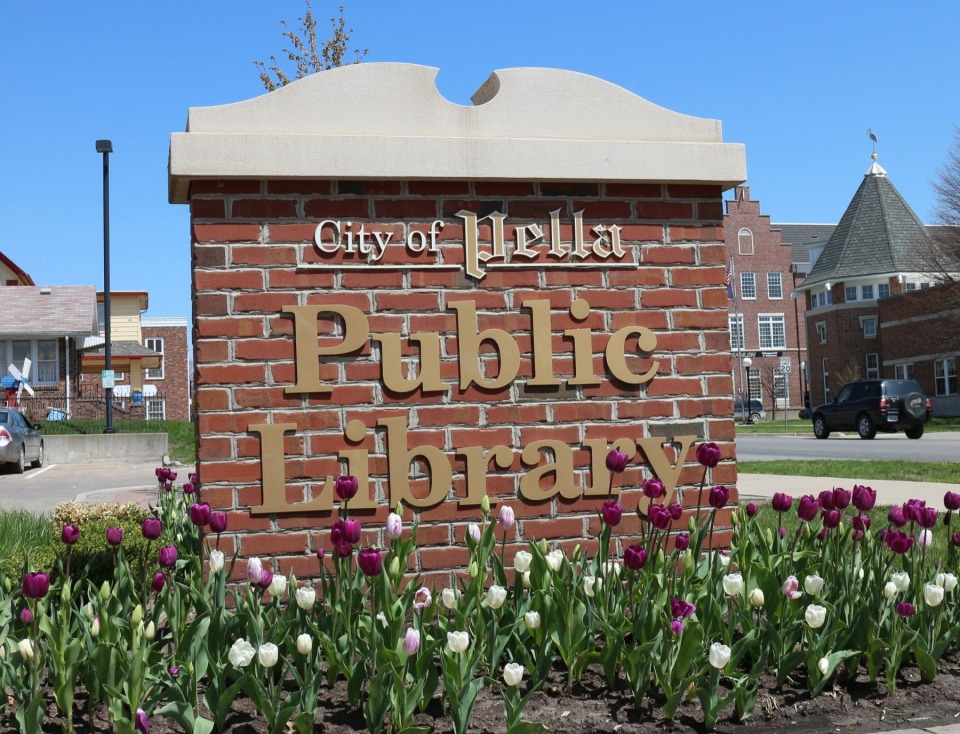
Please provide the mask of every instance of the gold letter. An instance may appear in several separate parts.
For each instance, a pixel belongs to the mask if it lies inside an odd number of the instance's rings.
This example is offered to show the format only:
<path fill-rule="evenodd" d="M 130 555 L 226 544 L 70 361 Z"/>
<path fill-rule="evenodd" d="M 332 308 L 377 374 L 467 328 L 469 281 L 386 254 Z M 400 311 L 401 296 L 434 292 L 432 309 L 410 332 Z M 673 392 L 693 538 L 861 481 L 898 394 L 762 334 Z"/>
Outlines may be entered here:
<path fill-rule="evenodd" d="M 497 389 L 508 385 L 516 378 L 520 364 L 519 349 L 516 342 L 508 332 L 498 329 L 488 329 L 479 334 L 476 310 L 476 301 L 449 302 L 448 307 L 457 311 L 458 352 L 460 379 L 459 387 L 462 391 L 473 384 L 486 389 Z M 495 343 L 499 354 L 498 377 L 488 380 L 482 374 L 479 353 L 480 347 L 485 340 Z"/>
<path fill-rule="evenodd" d="M 465 456 L 466 496 L 458 502 L 461 507 L 472 506 L 479 506 L 487 490 L 486 480 L 488 468 L 491 460 L 495 461 L 497 467 L 501 469 L 508 469 L 512 465 L 513 453 L 507 446 L 498 445 L 485 452 L 482 446 L 472 446 L 456 451 L 457 455 Z"/>
<path fill-rule="evenodd" d="M 564 498 L 573 499 L 580 493 L 574 484 L 573 463 L 573 452 L 567 444 L 554 440 L 541 440 L 532 443 L 523 448 L 521 458 L 524 464 L 534 467 L 539 461 L 541 448 L 553 451 L 555 462 L 536 467 L 522 476 L 520 483 L 520 494 L 528 501 L 540 501 L 549 499 L 558 493 Z M 540 487 L 541 478 L 550 474 L 554 476 L 553 486 L 546 490 Z"/>
<path fill-rule="evenodd" d="M 431 507 L 444 501 L 452 485 L 452 471 L 449 460 L 440 449 L 430 446 L 407 447 L 407 427 L 405 418 L 379 418 L 377 425 L 387 427 L 389 506 L 394 508 L 402 502 L 414 507 Z M 430 480 L 430 489 L 426 498 L 418 498 L 413 495 L 408 482 L 411 462 L 418 457 L 422 458 L 429 468 Z"/>
<path fill-rule="evenodd" d="M 286 496 L 283 437 L 285 433 L 296 430 L 296 423 L 281 423 L 279 424 L 255 424 L 248 426 L 248 430 L 260 434 L 261 447 L 262 504 L 250 509 L 251 514 L 282 514 L 294 512 L 327 511 L 332 509 L 331 501 L 333 481 L 333 477 L 327 477 L 321 495 L 308 502 L 287 503 Z"/>
<path fill-rule="evenodd" d="M 585 488 L 582 496 L 605 496 L 609 492 L 614 495 L 619 495 L 620 487 L 613 486 L 611 491 L 611 473 L 606 467 L 606 457 L 610 449 L 616 449 L 627 453 L 631 461 L 636 453 L 636 445 L 631 439 L 616 439 L 608 450 L 608 441 L 604 438 L 585 439 L 582 444 L 590 451 L 591 459 L 591 477 L 592 485 Z"/>
<path fill-rule="evenodd" d="M 532 379 L 526 383 L 530 386 L 548 386 L 559 385 L 563 382 L 554 376 L 552 359 L 553 359 L 549 300 L 523 300 L 522 307 L 531 309 L 532 315 L 533 371 Z"/>
<path fill-rule="evenodd" d="M 381 342 L 381 353 L 382 374 L 385 386 L 388 390 L 399 393 L 409 393 L 421 388 L 425 392 L 446 392 L 450 388 L 440 380 L 440 335 L 436 332 L 411 334 L 409 340 L 420 344 L 420 365 L 419 378 L 409 379 L 404 377 L 400 334 L 383 334 L 374 336 L 372 340 Z"/>
<path fill-rule="evenodd" d="M 614 377 L 623 382 L 630 384 L 641 384 L 652 379 L 658 371 L 660 361 L 654 361 L 652 367 L 642 375 L 637 375 L 630 371 L 627 365 L 625 355 L 625 344 L 628 337 L 634 334 L 638 336 L 637 351 L 649 353 L 656 349 L 657 340 L 656 335 L 650 330 L 645 327 L 637 326 L 628 326 L 617 331 L 608 341 L 605 352 L 607 363 Z"/>
<path fill-rule="evenodd" d="M 663 482 L 666 492 L 663 500 L 665 504 L 672 501 L 677 483 L 686 457 L 690 447 L 698 437 L 692 436 L 674 436 L 670 442 L 680 444 L 680 448 L 677 452 L 677 460 L 675 465 L 671 465 L 666 457 L 663 445 L 666 441 L 662 438 L 641 438 L 637 440 L 638 447 L 644 454 L 654 474 Z"/>
<path fill-rule="evenodd" d="M 369 325 L 366 317 L 359 309 L 344 305 L 321 305 L 319 306 L 286 306 L 280 312 L 293 314 L 294 318 L 297 381 L 295 385 L 285 388 L 285 394 L 306 393 L 329 394 L 333 389 L 319 381 L 318 357 L 324 355 L 338 355 L 347 354 L 363 347 L 369 335 Z M 321 313 L 330 313 L 338 315 L 343 319 L 343 339 L 339 344 L 329 347 L 318 347 L 318 335 L 317 319 Z"/>
<path fill-rule="evenodd" d="M 591 330 L 585 328 L 564 330 L 564 334 L 573 341 L 575 366 L 575 376 L 568 380 L 568 385 L 599 385 L 602 381 L 594 374 Z M 579 321 L 586 319 L 590 313 L 589 303 L 583 299 L 578 299 L 571 304 L 569 311 L 572 317 Z"/>

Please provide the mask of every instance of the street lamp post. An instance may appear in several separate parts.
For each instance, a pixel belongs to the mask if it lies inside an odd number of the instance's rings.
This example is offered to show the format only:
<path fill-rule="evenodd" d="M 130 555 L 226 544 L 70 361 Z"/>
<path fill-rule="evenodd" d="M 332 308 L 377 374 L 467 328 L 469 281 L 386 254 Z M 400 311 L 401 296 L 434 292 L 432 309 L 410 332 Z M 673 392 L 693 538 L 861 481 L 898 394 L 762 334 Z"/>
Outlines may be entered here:
<path fill-rule="evenodd" d="M 111 140 L 96 140 L 96 151 L 103 154 L 103 212 L 104 288 L 104 309 L 105 355 L 104 368 L 109 374 L 112 370 L 111 338 L 110 283 L 109 192 L 109 154 L 113 152 Z M 106 425 L 103 433 L 114 434 L 112 401 L 113 395 L 112 380 L 109 387 L 105 387 L 106 395 Z"/>
<path fill-rule="evenodd" d="M 752 359 L 748 357 L 743 359 L 743 364 L 746 374 L 746 386 L 743 397 L 741 401 L 744 413 L 743 420 L 744 423 L 748 423 L 751 411 L 750 400 L 750 372 L 752 364 Z"/>

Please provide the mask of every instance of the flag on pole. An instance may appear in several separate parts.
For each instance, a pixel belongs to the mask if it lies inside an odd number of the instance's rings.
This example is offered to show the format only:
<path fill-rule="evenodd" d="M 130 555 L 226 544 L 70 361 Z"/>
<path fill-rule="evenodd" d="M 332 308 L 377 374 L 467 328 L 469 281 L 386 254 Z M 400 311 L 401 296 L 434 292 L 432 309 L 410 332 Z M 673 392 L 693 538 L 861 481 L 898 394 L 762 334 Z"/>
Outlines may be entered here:
<path fill-rule="evenodd" d="M 728 262 L 728 266 L 726 274 L 726 281 L 728 298 L 734 298 L 734 269 L 733 260 L 731 257 Z"/>

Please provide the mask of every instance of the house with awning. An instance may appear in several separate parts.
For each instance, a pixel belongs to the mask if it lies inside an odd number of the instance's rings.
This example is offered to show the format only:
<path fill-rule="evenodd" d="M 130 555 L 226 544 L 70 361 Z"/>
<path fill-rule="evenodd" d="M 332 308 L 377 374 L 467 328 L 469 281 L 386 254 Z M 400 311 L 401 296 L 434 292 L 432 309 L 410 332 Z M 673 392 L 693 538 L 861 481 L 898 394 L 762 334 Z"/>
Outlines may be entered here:
<path fill-rule="evenodd" d="M 141 324 L 141 316 L 149 306 L 148 293 L 143 291 L 111 291 L 111 368 L 117 375 L 117 382 L 123 383 L 128 391 L 143 391 L 146 370 L 162 368 L 162 355 L 144 345 Z M 86 338 L 82 346 L 82 374 L 99 376 L 105 368 L 104 292 L 96 292 L 97 317 L 99 330 L 98 335 Z"/>

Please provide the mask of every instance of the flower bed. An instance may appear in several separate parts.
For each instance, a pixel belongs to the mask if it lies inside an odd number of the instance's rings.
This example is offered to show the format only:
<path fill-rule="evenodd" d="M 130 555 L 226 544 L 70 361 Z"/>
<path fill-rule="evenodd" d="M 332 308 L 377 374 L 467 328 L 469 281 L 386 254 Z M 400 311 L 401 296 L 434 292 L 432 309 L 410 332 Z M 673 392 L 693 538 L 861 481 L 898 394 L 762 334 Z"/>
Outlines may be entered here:
<path fill-rule="evenodd" d="M 509 504 L 492 513 L 486 503 L 465 537 L 471 560 L 456 588 L 428 589 L 408 575 L 407 562 L 416 543 L 417 526 L 392 513 L 383 528 L 388 548 L 359 548 L 360 524 L 348 511 L 358 483 L 351 477 L 338 478 L 339 517 L 331 527 L 329 552 L 321 551 L 315 585 L 272 574 L 268 563 L 250 559 L 244 584 L 227 584 L 232 562 L 217 548 L 227 517 L 194 500 L 194 478 L 177 492 L 170 472 L 161 468 L 157 508 L 141 522 L 137 549 L 118 527 L 100 528 L 113 576 L 98 586 L 75 561 L 72 550 L 89 529 L 80 521 L 59 528 L 63 551 L 52 573 L 28 571 L 16 587 L 6 578 L 0 593 L 0 677 L 13 701 L 7 724 L 28 732 L 95 729 L 98 721 L 122 733 L 155 729 L 201 732 L 234 730 L 240 720 L 253 732 L 312 731 L 322 719 L 344 730 L 427 732 L 435 725 L 465 733 L 477 716 L 510 733 L 573 729 L 542 715 L 545 694 L 556 700 L 613 699 L 633 709 L 633 722 L 649 716 L 687 722 L 695 715 L 708 730 L 724 719 L 747 720 L 760 702 L 769 716 L 769 691 L 804 691 L 807 702 L 829 689 L 863 692 L 879 685 L 890 695 L 906 680 L 935 681 L 939 661 L 951 655 L 958 626 L 956 551 L 960 537 L 950 526 L 960 495 L 947 494 L 945 516 L 918 500 L 890 509 L 887 528 L 871 528 L 867 513 L 877 500 L 870 487 L 837 488 L 797 499 L 777 494 L 771 506 L 781 517 L 795 512 L 802 522 L 796 533 L 762 526 L 754 504 L 736 511 L 730 551 L 711 551 L 714 515 L 730 499 L 726 487 L 700 488 L 707 506 L 688 517 L 664 499 L 663 484 L 650 478 L 642 485 L 651 505 L 641 515 L 641 540 L 615 555 L 613 541 L 624 510 L 612 494 L 602 506 L 599 551 L 592 559 L 579 548 L 569 556 L 538 541 L 506 558 L 506 533 L 515 521 Z M 716 465 L 720 452 L 711 444 L 700 444 L 696 457 L 705 468 Z M 927 556 L 935 533 L 949 537 L 945 558 Z M 613 450 L 606 461 L 614 476 L 626 468 L 628 456 Z"/>

